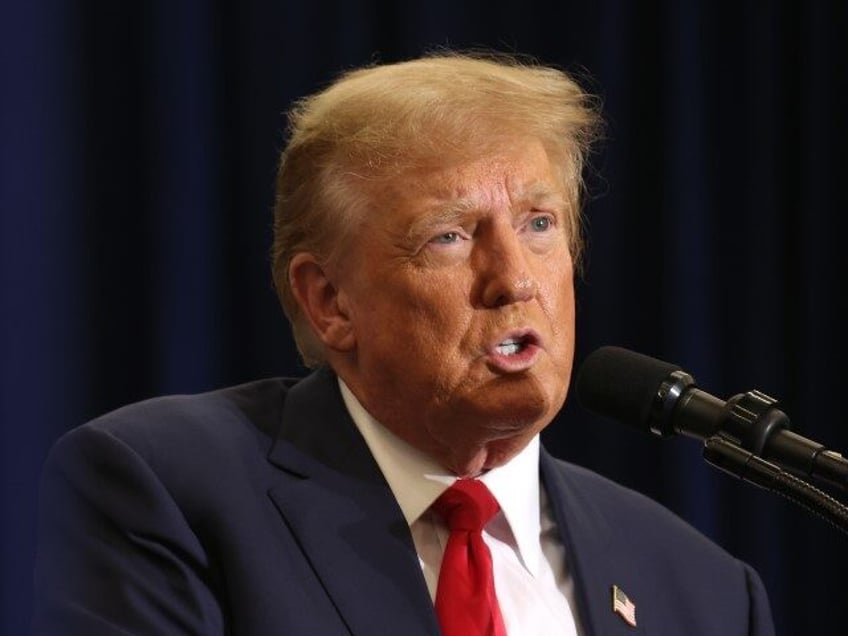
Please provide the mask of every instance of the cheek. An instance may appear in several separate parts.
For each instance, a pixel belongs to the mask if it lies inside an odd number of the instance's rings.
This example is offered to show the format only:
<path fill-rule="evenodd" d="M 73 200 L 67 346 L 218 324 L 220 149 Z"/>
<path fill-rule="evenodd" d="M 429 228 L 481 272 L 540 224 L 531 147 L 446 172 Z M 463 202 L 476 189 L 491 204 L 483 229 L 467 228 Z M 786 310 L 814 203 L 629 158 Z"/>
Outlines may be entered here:
<path fill-rule="evenodd" d="M 403 313 L 397 317 L 398 339 L 404 341 L 404 350 L 408 353 L 411 364 L 417 366 L 426 365 L 433 376 L 440 378 L 437 382 L 451 385 L 457 381 L 457 376 L 467 373 L 468 357 L 478 349 L 479 316 L 475 322 L 474 311 L 470 304 L 468 287 L 465 277 L 458 271 L 451 276 L 434 276 L 416 280 L 415 292 L 403 298 Z"/>
<path fill-rule="evenodd" d="M 561 271 L 553 274 L 547 279 L 549 283 L 540 295 L 540 302 L 550 322 L 550 327 L 555 351 L 557 351 L 558 365 L 564 368 L 570 368 L 573 354 L 575 331 L 575 314 L 573 281 L 569 270 L 567 277 L 563 277 Z"/>
<path fill-rule="evenodd" d="M 540 296 L 540 301 L 551 316 L 557 318 L 555 325 L 561 320 L 571 318 L 573 322 L 574 310 L 574 289 L 571 267 L 561 268 L 546 268 L 542 278 L 543 284 Z"/>
<path fill-rule="evenodd" d="M 367 287 L 359 293 L 354 319 L 357 332 L 365 338 L 369 336 L 391 344 L 397 350 L 413 352 L 418 349 L 455 346 L 457 336 L 467 323 L 467 294 L 462 291 L 458 277 L 442 276 L 426 276 L 419 273 L 415 276 L 395 276 L 385 279 L 380 287 Z"/>
<path fill-rule="evenodd" d="M 459 315 L 470 308 L 469 291 L 470 286 L 465 275 L 456 268 L 441 268 L 436 271 L 418 272 L 415 276 L 399 282 L 393 293 L 394 301 L 404 308 L 404 312 L 416 316 L 429 325 L 437 325 L 444 328 L 454 323 Z"/>

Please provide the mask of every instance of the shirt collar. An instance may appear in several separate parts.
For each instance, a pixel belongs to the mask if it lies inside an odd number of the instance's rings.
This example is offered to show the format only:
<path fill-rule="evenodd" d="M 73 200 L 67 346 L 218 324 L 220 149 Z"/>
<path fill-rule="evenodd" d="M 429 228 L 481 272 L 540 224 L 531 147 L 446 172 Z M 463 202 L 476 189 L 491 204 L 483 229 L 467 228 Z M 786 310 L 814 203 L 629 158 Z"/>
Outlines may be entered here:
<path fill-rule="evenodd" d="M 395 435 L 371 416 L 359 402 L 340 377 L 339 384 L 345 405 L 375 459 L 396 499 L 408 525 L 412 525 L 429 509 L 432 503 L 458 478 L 446 470 L 428 455 L 417 449 Z M 490 490 L 498 502 L 515 539 L 519 555 L 529 572 L 536 577 L 541 556 L 540 527 L 539 439 L 537 434 L 523 450 L 504 465 L 488 471 L 479 478 Z"/>

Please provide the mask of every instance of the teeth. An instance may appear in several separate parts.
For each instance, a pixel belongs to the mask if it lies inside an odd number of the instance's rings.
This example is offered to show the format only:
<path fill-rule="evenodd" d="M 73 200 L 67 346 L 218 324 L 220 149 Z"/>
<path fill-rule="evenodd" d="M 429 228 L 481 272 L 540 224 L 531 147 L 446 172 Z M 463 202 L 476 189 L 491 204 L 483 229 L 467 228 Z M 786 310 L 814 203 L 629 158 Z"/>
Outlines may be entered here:
<path fill-rule="evenodd" d="M 502 355 L 513 355 L 517 353 L 521 350 L 522 346 L 520 340 L 514 339 L 508 339 L 500 343 L 497 347 L 497 351 Z"/>

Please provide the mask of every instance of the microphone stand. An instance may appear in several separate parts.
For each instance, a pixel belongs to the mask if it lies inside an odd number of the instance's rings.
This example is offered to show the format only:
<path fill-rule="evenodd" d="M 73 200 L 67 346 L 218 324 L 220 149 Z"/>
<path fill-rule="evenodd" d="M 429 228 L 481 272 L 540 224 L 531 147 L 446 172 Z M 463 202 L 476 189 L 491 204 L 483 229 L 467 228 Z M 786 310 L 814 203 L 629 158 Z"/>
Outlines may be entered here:
<path fill-rule="evenodd" d="M 848 492 L 848 461 L 841 454 L 825 449 L 823 445 L 800 436 L 790 430 L 789 418 L 779 409 L 777 400 L 757 390 L 730 397 L 724 408 L 724 417 L 719 431 L 714 431 L 714 435 L 722 433 L 732 442 L 762 458 L 769 460 L 791 471 L 797 476 L 814 479 Z"/>
<path fill-rule="evenodd" d="M 848 535 L 848 507 L 824 492 L 770 462 L 766 461 L 717 434 L 706 439 L 704 443 L 703 457 L 710 464 L 729 474 L 782 496 L 828 522 Z"/>

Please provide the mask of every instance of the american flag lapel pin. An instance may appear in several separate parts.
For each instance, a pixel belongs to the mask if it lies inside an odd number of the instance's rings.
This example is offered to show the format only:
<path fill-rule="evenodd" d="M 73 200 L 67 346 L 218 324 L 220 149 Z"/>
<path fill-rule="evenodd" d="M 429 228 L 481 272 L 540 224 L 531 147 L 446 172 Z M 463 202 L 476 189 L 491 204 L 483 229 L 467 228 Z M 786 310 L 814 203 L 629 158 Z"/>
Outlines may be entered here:
<path fill-rule="evenodd" d="M 616 585 L 612 585 L 612 608 L 613 612 L 619 614 L 624 621 L 632 627 L 636 627 L 636 606 L 621 589 Z"/>

